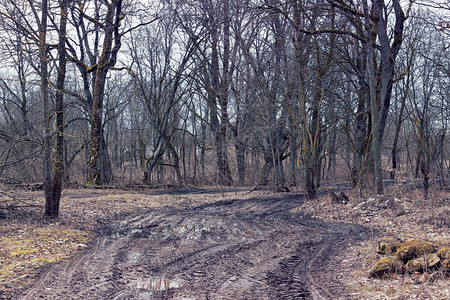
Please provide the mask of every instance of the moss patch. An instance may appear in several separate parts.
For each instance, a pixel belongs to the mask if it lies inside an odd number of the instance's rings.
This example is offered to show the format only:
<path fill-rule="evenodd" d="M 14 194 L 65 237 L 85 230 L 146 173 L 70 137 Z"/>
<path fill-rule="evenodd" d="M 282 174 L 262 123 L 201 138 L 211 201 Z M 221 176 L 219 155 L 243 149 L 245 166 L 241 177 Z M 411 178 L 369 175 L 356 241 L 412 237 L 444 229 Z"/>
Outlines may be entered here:
<path fill-rule="evenodd" d="M 383 277 L 388 274 L 394 273 L 398 273 L 403 272 L 404 268 L 404 266 L 402 262 L 395 256 L 392 256 L 388 257 L 384 257 L 378 260 L 373 267 L 370 273 L 370 276 L 375 277 Z"/>
<path fill-rule="evenodd" d="M 450 258 L 450 247 L 445 247 L 443 248 L 442 248 L 437 251 L 437 255 L 440 259 L 444 260 L 445 259 Z"/>
<path fill-rule="evenodd" d="M 370 277 L 384 277 L 389 274 L 396 274 L 408 272 L 413 273 L 418 272 L 422 273 L 431 270 L 435 270 L 442 266 L 442 268 L 446 270 L 448 262 L 449 248 L 439 248 L 437 245 L 431 242 L 415 239 L 406 240 L 398 238 L 391 238 L 387 237 L 378 241 L 377 254 L 387 254 L 391 256 L 381 258 L 375 263 L 370 272 Z"/>
<path fill-rule="evenodd" d="M 390 255 L 396 252 L 399 246 L 400 246 L 400 242 L 399 240 L 395 238 L 388 237 L 386 238 L 382 238 L 382 239 L 378 241 L 378 246 L 377 253 L 380 254 Z"/>
<path fill-rule="evenodd" d="M 432 243 L 415 239 L 409 240 L 400 244 L 396 253 L 396 256 L 405 263 L 412 259 L 425 254 L 434 252 L 437 247 Z"/>
<path fill-rule="evenodd" d="M 72 256 L 81 248 L 93 238 L 92 234 L 81 230 L 71 229 L 61 226 L 48 225 L 43 227 L 18 227 L 10 231 L 0 238 L 0 293 L 12 284 L 16 285 L 31 274 L 39 267 L 45 264 L 60 261 L 68 258 Z"/>

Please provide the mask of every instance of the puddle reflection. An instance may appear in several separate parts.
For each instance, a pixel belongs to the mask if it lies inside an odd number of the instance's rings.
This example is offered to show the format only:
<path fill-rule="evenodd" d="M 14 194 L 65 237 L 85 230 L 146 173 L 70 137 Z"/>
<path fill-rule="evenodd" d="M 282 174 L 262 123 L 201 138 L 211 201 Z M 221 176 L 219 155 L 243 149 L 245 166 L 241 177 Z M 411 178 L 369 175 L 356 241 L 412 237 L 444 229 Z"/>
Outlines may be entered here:
<path fill-rule="evenodd" d="M 182 286 L 182 281 L 180 280 L 175 279 L 157 278 L 154 278 L 150 279 L 139 279 L 131 284 L 134 288 L 143 289 L 154 291 L 161 291 L 166 290 L 172 288 L 178 288 Z"/>

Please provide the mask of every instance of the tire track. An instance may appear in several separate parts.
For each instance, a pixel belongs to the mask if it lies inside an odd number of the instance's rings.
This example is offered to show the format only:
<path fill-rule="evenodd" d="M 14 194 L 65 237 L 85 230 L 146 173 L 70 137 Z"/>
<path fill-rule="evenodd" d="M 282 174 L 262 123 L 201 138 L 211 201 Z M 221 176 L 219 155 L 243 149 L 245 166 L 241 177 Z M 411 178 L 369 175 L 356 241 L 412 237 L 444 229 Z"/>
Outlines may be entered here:
<path fill-rule="evenodd" d="M 300 205 L 304 197 L 300 195 L 290 195 L 278 198 L 223 201 L 185 209 L 153 210 L 110 225 L 92 246 L 71 262 L 53 265 L 27 290 L 17 299 L 36 299 L 40 297 L 51 299 L 162 299 L 336 299 L 345 297 L 345 291 L 339 289 L 339 285 L 324 277 L 320 278 L 317 272 L 329 271 L 326 264 L 336 251 L 342 250 L 346 244 L 355 242 L 368 234 L 368 230 L 360 226 L 345 224 L 329 224 L 320 222 L 300 213 L 289 213 L 291 209 Z"/>

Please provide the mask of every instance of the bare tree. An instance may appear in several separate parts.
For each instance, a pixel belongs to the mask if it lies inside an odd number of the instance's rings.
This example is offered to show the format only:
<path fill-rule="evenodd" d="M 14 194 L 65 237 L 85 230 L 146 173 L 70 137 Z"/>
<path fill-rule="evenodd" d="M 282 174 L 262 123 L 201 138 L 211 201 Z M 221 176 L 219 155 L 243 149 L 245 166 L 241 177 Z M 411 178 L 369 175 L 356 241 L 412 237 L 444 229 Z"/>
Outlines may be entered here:
<path fill-rule="evenodd" d="M 144 182 L 150 185 L 152 172 L 157 164 L 162 162 L 163 154 L 168 152 L 172 158 L 172 166 L 174 167 L 179 185 L 184 184 L 180 169 L 180 157 L 173 139 L 179 129 L 180 113 L 186 88 L 189 81 L 189 70 L 191 59 L 198 46 L 198 38 L 186 36 L 186 42 L 180 39 L 175 15 L 171 13 L 164 18 L 160 18 L 154 27 L 142 28 L 130 42 L 130 51 L 133 62 L 136 67 L 135 76 L 135 82 L 139 95 L 142 99 L 148 116 L 148 120 L 154 133 L 153 149 L 150 157 L 145 159 Z M 179 51 L 180 57 L 176 59 L 175 51 Z"/>
<path fill-rule="evenodd" d="M 60 10 L 60 21 L 58 34 L 59 38 L 58 45 L 58 60 L 56 90 L 55 112 L 56 142 L 53 163 L 53 172 L 51 182 L 44 182 L 46 198 L 45 209 L 45 213 L 47 216 L 58 217 L 59 213 L 60 199 L 62 190 L 64 174 L 64 94 L 66 70 L 66 41 L 68 9 L 68 0 L 59 0 Z"/>
<path fill-rule="evenodd" d="M 113 0 L 108 4 L 104 22 L 104 34 L 102 51 L 95 66 L 95 77 L 92 96 L 92 110 L 90 139 L 89 150 L 89 175 L 88 184 L 94 185 L 98 185 L 102 184 L 100 166 L 101 161 L 100 158 L 103 122 L 103 100 L 106 76 L 111 68 L 115 66 L 117 59 L 117 55 L 121 47 L 121 35 L 119 32 L 120 23 L 124 16 L 122 13 L 122 0 Z"/>
<path fill-rule="evenodd" d="M 210 127 L 215 139 L 218 182 L 230 186 L 233 182 L 228 158 L 227 130 L 229 123 L 229 116 L 228 112 L 230 80 L 233 70 L 230 69 L 230 28 L 231 24 L 230 5 L 230 1 L 226 0 L 221 2 L 207 0 L 201 2 L 201 8 L 205 15 L 210 44 L 210 54 L 205 65 L 204 76 L 204 83 L 208 94 L 207 99 L 209 110 Z M 219 52 L 220 42 L 224 52 Z M 222 63 L 220 66 L 220 57 Z"/>

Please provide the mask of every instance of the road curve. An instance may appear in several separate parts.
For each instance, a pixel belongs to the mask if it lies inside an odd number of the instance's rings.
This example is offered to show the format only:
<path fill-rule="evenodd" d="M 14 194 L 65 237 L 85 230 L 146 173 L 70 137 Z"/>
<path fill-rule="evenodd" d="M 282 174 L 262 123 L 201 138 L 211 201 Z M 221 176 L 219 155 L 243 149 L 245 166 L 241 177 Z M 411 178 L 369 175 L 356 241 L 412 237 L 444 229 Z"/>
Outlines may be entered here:
<path fill-rule="evenodd" d="M 347 295 L 341 284 L 333 275 L 334 265 L 333 256 L 346 247 L 368 237 L 368 229 L 358 225 L 320 222 L 302 213 L 292 213 L 292 208 L 298 207 L 306 197 L 297 193 L 273 198 L 220 201 L 191 208 L 151 210 L 111 224 L 94 241 L 91 246 L 71 261 L 57 264 L 43 270 L 37 280 L 19 295 L 18 299 L 202 299 L 346 299 Z"/>

